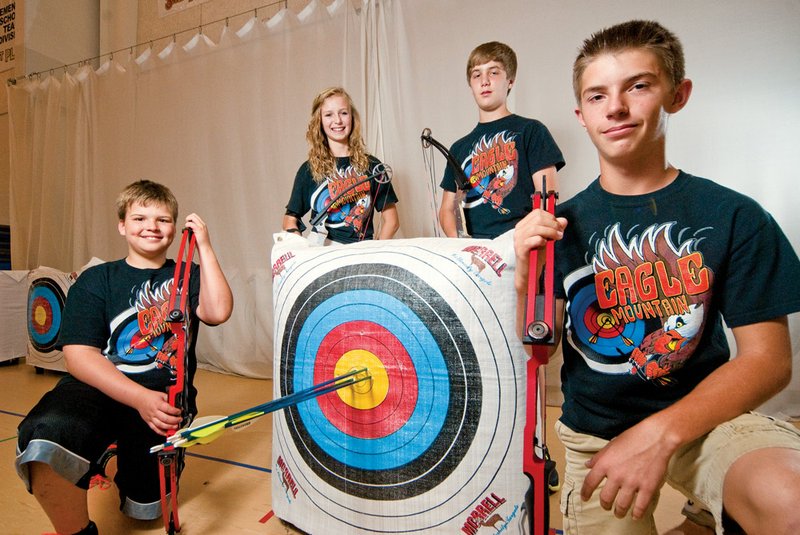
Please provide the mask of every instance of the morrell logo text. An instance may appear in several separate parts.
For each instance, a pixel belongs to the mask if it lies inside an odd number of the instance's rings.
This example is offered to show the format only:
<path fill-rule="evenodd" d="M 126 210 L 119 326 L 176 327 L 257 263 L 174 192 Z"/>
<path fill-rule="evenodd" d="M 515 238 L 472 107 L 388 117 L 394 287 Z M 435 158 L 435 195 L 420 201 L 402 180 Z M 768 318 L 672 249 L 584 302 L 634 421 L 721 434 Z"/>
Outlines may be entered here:
<path fill-rule="evenodd" d="M 506 503 L 506 499 L 498 497 L 495 493 L 493 493 L 483 499 L 472 511 L 469 516 L 465 521 L 462 528 L 462 532 L 468 535 L 475 535 L 481 527 L 488 526 L 492 526 L 497 530 L 496 524 L 501 522 L 505 523 L 503 517 L 495 512 L 502 505 Z"/>
<path fill-rule="evenodd" d="M 283 255 L 273 264 L 272 271 L 272 275 L 273 279 L 284 271 L 286 262 L 295 256 L 292 252 L 288 252 Z"/>
<path fill-rule="evenodd" d="M 477 265 L 476 260 L 480 260 L 483 264 L 488 265 L 500 278 L 507 265 L 500 255 L 488 247 L 475 245 L 464 248 L 463 251 L 470 253 L 473 257 L 473 264 Z M 483 267 L 479 267 L 478 271 L 482 271 Z"/>
<path fill-rule="evenodd" d="M 297 485 L 288 467 L 282 457 L 283 456 L 279 456 L 277 460 L 277 465 L 280 470 L 281 480 L 286 490 L 291 493 L 292 497 L 296 498 L 298 491 Z"/>

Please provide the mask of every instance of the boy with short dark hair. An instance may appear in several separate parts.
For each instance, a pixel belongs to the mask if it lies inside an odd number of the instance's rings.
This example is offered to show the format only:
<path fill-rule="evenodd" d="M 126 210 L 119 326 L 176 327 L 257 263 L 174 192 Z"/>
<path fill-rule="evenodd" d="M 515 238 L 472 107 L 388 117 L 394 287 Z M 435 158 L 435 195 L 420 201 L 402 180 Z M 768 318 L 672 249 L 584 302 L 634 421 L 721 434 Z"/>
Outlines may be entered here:
<path fill-rule="evenodd" d="M 69 374 L 39 401 L 20 425 L 16 463 L 17 470 L 60 534 L 95 534 L 98 528 L 88 517 L 87 492 L 91 478 L 102 471 L 100 464 L 106 448 L 115 442 L 119 468 L 114 479 L 120 491 L 121 511 L 133 518 L 149 520 L 161 516 L 157 455 L 150 454 L 148 449 L 179 428 L 185 415 L 169 404 L 166 390 L 175 380 L 175 338 L 166 321 L 176 262 L 167 259 L 167 251 L 175 236 L 178 204 L 168 187 L 144 179 L 128 186 L 118 197 L 119 232 L 127 240 L 127 257 L 87 269 L 69 290 L 59 340 Z M 195 213 L 186 216 L 185 226 L 194 232 L 199 265 L 193 265 L 189 279 L 188 310 L 189 413 L 196 414 L 195 389 L 190 385 L 196 368 L 194 349 L 197 333 L 197 319 L 212 326 L 226 321 L 232 312 L 233 296 L 213 250 L 205 223 Z"/>
<path fill-rule="evenodd" d="M 507 107 L 507 99 L 516 78 L 517 59 L 514 51 L 503 43 L 489 42 L 478 46 L 470 54 L 466 69 L 467 79 L 479 111 L 479 123 L 471 132 L 452 145 L 450 152 L 460 164 L 469 180 L 469 186 L 463 204 L 467 232 L 474 238 L 494 238 L 513 228 L 515 223 L 532 210 L 531 196 L 534 190 L 534 174 L 539 185 L 544 174 L 551 188 L 556 185 L 556 172 L 564 166 L 564 158 L 548 130 L 541 122 L 512 114 Z M 443 190 L 439 219 L 443 232 L 450 237 L 457 237 L 455 209 L 457 183 L 452 169 L 448 166 L 440 185 Z"/>
<path fill-rule="evenodd" d="M 517 289 L 523 307 L 529 249 L 541 247 L 546 239 L 556 239 L 556 294 L 566 301 L 568 320 L 564 325 L 562 383 L 565 401 L 556 429 L 566 448 L 566 465 L 561 507 L 566 533 L 655 534 L 652 513 L 665 480 L 688 497 L 691 507 L 685 508 L 688 519 L 674 532 L 719 533 L 736 522 L 746 533 L 800 533 L 800 432 L 794 426 L 751 412 L 788 384 L 793 364 L 786 315 L 800 310 L 800 294 L 796 291 L 800 262 L 778 224 L 752 198 L 670 166 L 665 154 L 667 118 L 685 107 L 693 85 L 684 75 L 682 46 L 676 36 L 656 22 L 634 20 L 602 30 L 586 40 L 574 64 L 576 114 L 598 151 L 601 175 L 583 191 L 559 206 L 557 219 L 538 209 L 516 225 Z M 732 358 L 723 328 L 723 317 L 736 339 L 736 358 Z"/>

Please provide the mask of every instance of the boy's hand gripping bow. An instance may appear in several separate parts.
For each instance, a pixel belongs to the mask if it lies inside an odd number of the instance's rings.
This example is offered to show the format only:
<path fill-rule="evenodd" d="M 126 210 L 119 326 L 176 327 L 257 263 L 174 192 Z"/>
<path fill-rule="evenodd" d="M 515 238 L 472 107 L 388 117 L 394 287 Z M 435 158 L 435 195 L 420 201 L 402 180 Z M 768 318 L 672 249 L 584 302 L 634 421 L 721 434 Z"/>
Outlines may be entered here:
<path fill-rule="evenodd" d="M 526 498 L 526 507 L 529 513 L 531 535 L 547 535 L 549 531 L 549 506 L 548 475 L 544 464 L 548 458 L 545 437 L 544 367 L 549 359 L 549 351 L 555 340 L 554 253 L 554 240 L 547 240 L 544 251 L 543 286 L 537 276 L 540 250 L 530 250 L 527 298 L 523 326 L 524 330 L 522 340 L 524 344 L 531 345 L 531 357 L 527 363 L 526 422 L 523 435 L 523 471 L 531 481 L 531 489 Z M 535 192 L 533 196 L 533 207 L 554 214 L 558 192 L 546 190 L 546 178 L 542 176 L 542 192 Z"/>

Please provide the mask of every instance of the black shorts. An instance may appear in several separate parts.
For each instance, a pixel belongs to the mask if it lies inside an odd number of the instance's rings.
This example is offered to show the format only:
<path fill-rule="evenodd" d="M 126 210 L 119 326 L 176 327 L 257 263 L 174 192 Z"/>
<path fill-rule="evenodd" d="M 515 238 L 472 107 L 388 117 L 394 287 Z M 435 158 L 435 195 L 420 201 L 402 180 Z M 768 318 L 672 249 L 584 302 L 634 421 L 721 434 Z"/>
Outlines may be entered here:
<path fill-rule="evenodd" d="M 146 519 L 157 518 L 160 514 L 159 462 L 157 455 L 148 452 L 152 446 L 163 442 L 165 438 L 151 430 L 134 409 L 115 401 L 96 389 L 67 375 L 60 380 L 54 389 L 44 395 L 18 427 L 18 454 L 16 460 L 17 471 L 30 490 L 29 476 L 26 464 L 35 461 L 47 463 L 60 475 L 80 488 L 88 489 L 91 478 L 102 471 L 102 467 L 98 464 L 107 447 L 113 443 L 117 444 L 117 471 L 114 480 L 120 491 L 121 507 L 130 517 Z"/>

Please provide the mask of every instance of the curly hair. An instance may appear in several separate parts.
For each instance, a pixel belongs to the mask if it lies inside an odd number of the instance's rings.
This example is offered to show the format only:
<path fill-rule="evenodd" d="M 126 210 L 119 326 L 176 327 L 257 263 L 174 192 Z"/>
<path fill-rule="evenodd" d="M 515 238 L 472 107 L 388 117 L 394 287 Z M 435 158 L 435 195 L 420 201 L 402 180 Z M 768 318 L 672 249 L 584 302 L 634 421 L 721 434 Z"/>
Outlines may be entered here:
<path fill-rule="evenodd" d="M 329 143 L 322 126 L 321 107 L 325 100 L 333 96 L 340 96 L 344 97 L 350 110 L 352 123 L 348 143 L 350 161 L 357 172 L 362 173 L 367 171 L 369 164 L 367 150 L 361 134 L 361 123 L 360 116 L 347 92 L 342 87 L 329 87 L 316 96 L 312 104 L 311 117 L 308 124 L 306 139 L 309 145 L 308 160 L 311 173 L 316 182 L 322 182 L 326 177 L 333 176 L 336 170 L 336 159 L 330 149 Z"/>

